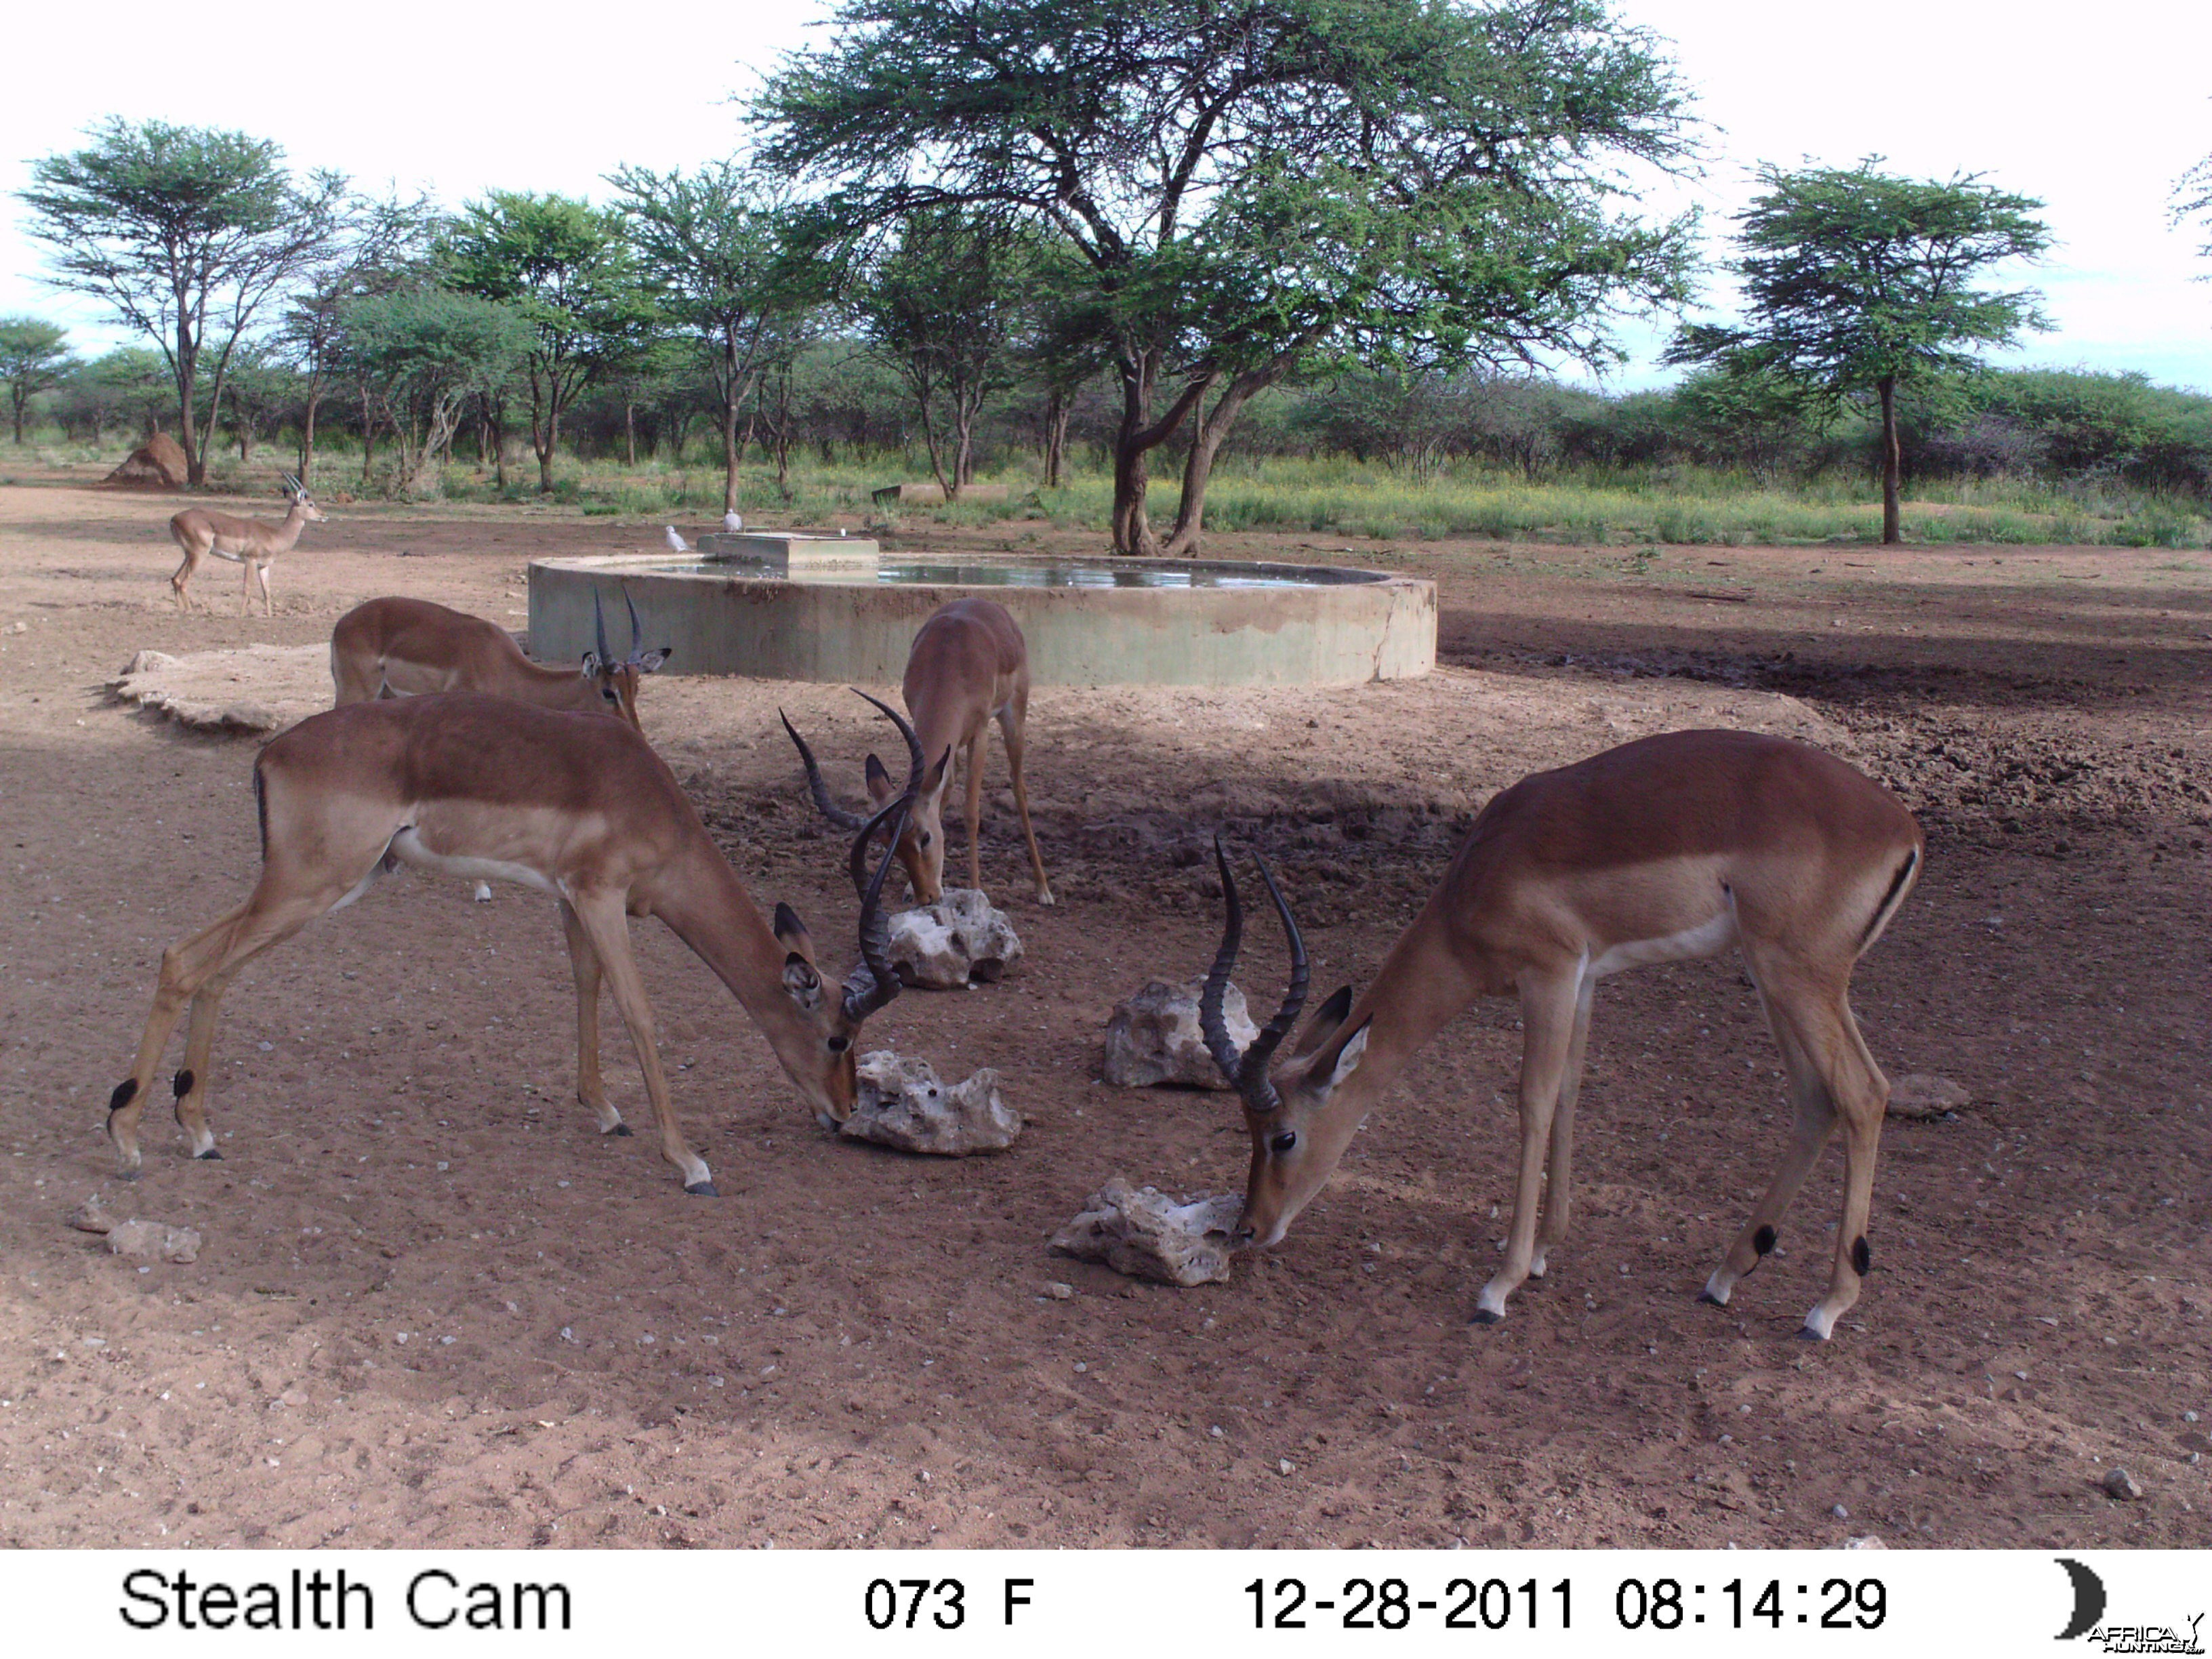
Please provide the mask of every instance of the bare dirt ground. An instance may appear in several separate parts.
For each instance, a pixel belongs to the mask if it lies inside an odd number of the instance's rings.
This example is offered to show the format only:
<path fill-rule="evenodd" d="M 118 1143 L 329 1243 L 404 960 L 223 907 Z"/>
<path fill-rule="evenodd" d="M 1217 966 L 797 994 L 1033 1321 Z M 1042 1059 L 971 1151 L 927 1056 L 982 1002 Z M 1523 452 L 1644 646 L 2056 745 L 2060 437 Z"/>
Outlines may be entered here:
<path fill-rule="evenodd" d="M 386 592 L 432 596 L 520 628 L 527 556 L 657 546 L 658 527 L 518 511 L 343 507 L 276 567 L 276 617 L 241 619 L 228 566 L 199 584 L 212 614 L 169 606 L 168 500 L 32 483 L 0 490 L 0 1540 L 11 1545 L 284 1544 L 1685 1545 L 2203 1546 L 2212 1496 L 2207 1081 L 2212 556 L 2156 551 L 1596 549 L 1219 537 L 1213 552 L 1407 568 L 1441 582 L 1445 668 L 1421 683 L 1289 694 L 1048 690 L 1032 708 L 1031 771 L 1059 909 L 1030 905 L 1007 803 L 987 811 L 985 871 L 1026 937 L 1027 962 L 988 990 L 898 999 L 867 1033 L 956 1077 L 988 1062 L 1031 1126 L 1006 1156 L 929 1162 L 835 1141 L 815 1130 L 743 1012 L 657 923 L 637 935 L 686 1123 L 726 1196 L 687 1199 L 646 1139 L 602 1140 L 573 1097 L 569 977 L 545 901 L 407 876 L 251 966 L 226 1004 L 212 1106 L 225 1163 L 190 1164 L 157 1103 L 143 1182 L 115 1183 L 101 1118 L 144 1019 L 160 951 L 237 902 L 254 877 L 250 738 L 190 733 L 104 689 L 134 653 L 319 641 L 349 604 Z M 1200 1291 L 1141 1285 L 1045 1254 L 1044 1240 L 1110 1172 L 1193 1194 L 1241 1182 L 1245 1137 L 1227 1096 L 1109 1090 L 1093 1081 L 1110 1005 L 1148 979 L 1200 972 L 1218 936 L 1198 837 L 1224 821 L 1279 859 L 1319 958 L 1316 993 L 1370 972 L 1484 798 L 1516 777 L 1648 731 L 1722 722 L 1808 735 L 1898 787 L 1929 830 L 1927 876 L 1856 980 L 1856 1006 L 1884 1066 L 1957 1079 L 1975 1105 L 1886 1133 L 1869 1293 L 1826 1346 L 1790 1340 L 1823 1279 L 1841 1160 L 1832 1152 L 1796 1205 L 1778 1253 L 1723 1311 L 1691 1299 L 1780 1151 L 1785 1115 L 1771 1043 L 1733 960 L 1608 981 L 1593 1038 L 1576 1237 L 1498 1328 L 1467 1325 L 1510 1199 L 1513 1009 L 1486 1004 L 1430 1047 L 1281 1249 Z M 762 905 L 786 898 L 847 951 L 854 904 L 773 714 L 804 718 L 848 792 L 882 729 L 841 689 L 669 678 L 647 687 L 645 720 Z M 61 1222 L 91 1192 L 118 1210 L 202 1230 L 198 1262 L 142 1267 Z M 1016 525 L 1003 537 L 909 534 L 910 545 L 1089 545 Z M 1280 959 L 1267 933 L 1239 978 L 1270 1007 Z M 611 1018 L 610 1085 L 634 1119 L 642 1094 Z M 2097 1485 L 2119 1463 L 2146 1495 L 2116 1504 Z"/>

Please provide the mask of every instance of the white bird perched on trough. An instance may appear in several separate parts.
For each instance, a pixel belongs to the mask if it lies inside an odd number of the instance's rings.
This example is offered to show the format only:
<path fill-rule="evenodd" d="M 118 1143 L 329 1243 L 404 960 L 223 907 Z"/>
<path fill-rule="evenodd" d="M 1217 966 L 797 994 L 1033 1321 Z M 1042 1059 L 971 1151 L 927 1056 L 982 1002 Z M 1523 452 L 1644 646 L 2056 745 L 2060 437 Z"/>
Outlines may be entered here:
<path fill-rule="evenodd" d="M 724 514 L 723 526 L 726 532 L 732 534 L 741 533 L 743 530 L 743 523 L 742 515 L 731 510 Z"/>
<path fill-rule="evenodd" d="M 686 552 L 692 550 L 684 538 L 672 525 L 665 526 L 665 534 L 668 546 L 673 552 Z"/>

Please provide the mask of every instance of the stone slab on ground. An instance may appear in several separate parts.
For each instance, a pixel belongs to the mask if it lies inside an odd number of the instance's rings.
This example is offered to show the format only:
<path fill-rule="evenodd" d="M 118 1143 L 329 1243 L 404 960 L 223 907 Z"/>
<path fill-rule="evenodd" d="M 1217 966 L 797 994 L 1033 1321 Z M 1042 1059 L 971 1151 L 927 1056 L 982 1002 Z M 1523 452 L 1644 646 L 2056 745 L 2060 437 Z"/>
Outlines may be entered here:
<path fill-rule="evenodd" d="M 274 734 L 331 705 L 333 696 L 328 645 L 281 646 L 257 642 L 243 647 L 173 655 L 154 650 L 140 650 L 108 687 L 118 699 L 143 706 L 194 729 L 241 734 Z"/>
<path fill-rule="evenodd" d="M 177 1227 L 135 1218 L 112 1225 L 106 1235 L 111 1254 L 135 1258 L 188 1264 L 197 1260 L 203 1236 L 195 1229 Z"/>
<path fill-rule="evenodd" d="M 1972 1099 L 1970 1091 L 1953 1079 L 1936 1074 L 1915 1073 L 1899 1077 L 1893 1081 L 1886 1115 L 1904 1119 L 1928 1119 L 1971 1106 Z"/>
<path fill-rule="evenodd" d="M 946 889 L 939 902 L 897 913 L 890 920 L 890 956 L 902 983 L 913 988 L 953 989 L 995 981 L 1024 954 L 1022 943 L 1005 913 L 991 906 L 987 896 L 978 890 Z"/>
<path fill-rule="evenodd" d="M 958 1085 L 945 1085 L 927 1062 L 879 1049 L 863 1056 L 858 1064 L 859 1097 L 853 1114 L 840 1127 L 841 1135 L 918 1153 L 955 1158 L 1003 1150 L 1022 1132 L 1023 1120 L 1000 1097 L 997 1072 L 984 1067 Z"/>
<path fill-rule="evenodd" d="M 1232 1251 L 1230 1235 L 1242 1211 L 1242 1199 L 1233 1194 L 1210 1195 L 1177 1201 L 1149 1185 L 1139 1189 L 1117 1174 L 1085 1200 L 1083 1211 L 1051 1240 L 1054 1252 L 1103 1264 L 1125 1275 L 1186 1288 L 1228 1279 Z"/>
<path fill-rule="evenodd" d="M 1127 1088 L 1173 1085 L 1219 1090 L 1230 1087 L 1205 1044 L 1199 1020 L 1199 981 L 1175 984 L 1154 980 L 1115 1008 L 1106 1031 L 1103 1076 L 1107 1084 Z M 1223 1010 L 1224 1023 L 1241 1051 L 1258 1035 L 1241 990 L 1232 983 L 1225 990 Z"/>

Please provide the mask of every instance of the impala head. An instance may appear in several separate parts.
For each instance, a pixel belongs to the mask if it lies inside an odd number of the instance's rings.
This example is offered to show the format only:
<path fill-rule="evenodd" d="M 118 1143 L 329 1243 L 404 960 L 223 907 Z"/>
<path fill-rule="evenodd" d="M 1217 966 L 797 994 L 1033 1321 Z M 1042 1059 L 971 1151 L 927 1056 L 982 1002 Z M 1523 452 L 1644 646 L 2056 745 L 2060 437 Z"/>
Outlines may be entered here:
<path fill-rule="evenodd" d="M 858 693 L 894 720 L 907 740 L 911 775 L 904 787 L 896 785 L 878 756 L 866 757 L 866 786 L 878 823 L 886 822 L 885 812 L 899 799 L 911 802 L 911 809 L 890 839 L 895 854 L 907 872 L 918 903 L 929 904 L 941 900 L 944 853 L 942 805 L 951 750 L 949 744 L 934 765 L 924 769 L 924 757 L 914 729 L 890 707 L 866 693 Z M 805 764 L 812 799 L 825 818 L 842 830 L 858 830 L 866 819 L 834 803 L 810 746 L 783 716 L 784 724 Z"/>
<path fill-rule="evenodd" d="M 292 510 L 308 522 L 328 522 L 327 517 L 313 501 L 305 487 L 298 478 L 288 473 L 282 476 L 286 495 L 292 505 Z"/>
<path fill-rule="evenodd" d="M 1343 1028 L 1353 999 L 1349 985 L 1322 1004 L 1290 1053 L 1278 1066 L 1274 1055 L 1303 1011 L 1309 983 L 1309 963 L 1297 927 L 1265 860 L 1254 857 L 1285 930 L 1291 961 L 1291 983 L 1279 1012 L 1241 1052 L 1226 1028 L 1223 1001 L 1241 944 L 1243 919 L 1239 893 L 1218 836 L 1214 847 L 1226 905 L 1224 943 L 1202 988 L 1199 1011 L 1202 1034 L 1215 1063 L 1239 1095 L 1253 1146 L 1244 1206 L 1236 1235 L 1237 1243 L 1272 1247 L 1332 1174 L 1358 1126 L 1358 1112 L 1330 1109 L 1336 1093 L 1357 1069 L 1368 1045 L 1368 1021 L 1346 1034 Z"/>
<path fill-rule="evenodd" d="M 889 954 L 889 927 L 879 900 L 893 857 L 887 851 L 870 873 L 867 864 L 869 848 L 879 837 L 896 842 L 905 825 L 922 775 L 920 747 L 912 729 L 889 707 L 868 698 L 902 730 L 913 757 L 906 790 L 866 820 L 854 816 L 848 870 L 860 899 L 859 943 L 861 959 L 841 987 L 833 988 L 817 967 L 811 936 L 799 916 L 786 904 L 778 904 L 773 932 L 786 951 L 782 977 L 793 1018 L 763 1022 L 777 1055 L 824 1128 L 834 1128 L 850 1116 L 857 1098 L 855 1042 L 864 1020 L 898 994 L 901 986 Z"/>
<path fill-rule="evenodd" d="M 603 606 L 596 588 L 594 597 L 596 649 L 584 653 L 580 675 L 597 696 L 599 711 L 616 715 L 641 732 L 636 708 L 636 694 L 641 675 L 657 672 L 673 653 L 670 647 L 647 652 L 641 647 L 641 628 L 637 611 L 625 586 L 623 595 L 629 611 L 633 641 L 627 658 L 612 659 L 606 640 Z"/>

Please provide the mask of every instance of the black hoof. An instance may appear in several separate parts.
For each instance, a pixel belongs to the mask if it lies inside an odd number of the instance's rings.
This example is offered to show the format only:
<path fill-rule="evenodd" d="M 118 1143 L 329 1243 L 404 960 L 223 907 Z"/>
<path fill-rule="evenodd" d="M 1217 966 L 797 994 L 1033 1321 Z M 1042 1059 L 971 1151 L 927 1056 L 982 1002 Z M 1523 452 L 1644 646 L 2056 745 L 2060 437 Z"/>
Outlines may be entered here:
<path fill-rule="evenodd" d="M 1808 1326 L 1800 1328 L 1799 1331 L 1796 1334 L 1797 1340 L 1814 1342 L 1823 1342 L 1828 1340 Z"/>
<path fill-rule="evenodd" d="M 1474 1325 L 1488 1326 L 1502 1322 L 1504 1315 L 1486 1309 L 1478 1309 L 1471 1316 L 1469 1322 Z"/>
<path fill-rule="evenodd" d="M 134 1183 L 139 1180 L 142 1173 L 137 1168 L 118 1171 L 116 1177 L 120 1182 Z"/>
<path fill-rule="evenodd" d="M 206 1151 L 195 1155 L 197 1159 L 204 1161 L 222 1161 L 223 1156 L 217 1148 L 210 1148 Z"/>
<path fill-rule="evenodd" d="M 617 1123 L 609 1133 L 611 1136 L 630 1138 L 634 1132 L 626 1122 Z"/>
<path fill-rule="evenodd" d="M 1725 1307 L 1725 1303 L 1719 1297 L 1712 1294 L 1710 1290 L 1701 1290 L 1696 1299 L 1697 1303 Z"/>
<path fill-rule="evenodd" d="M 719 1191 L 711 1180 L 685 1186 L 684 1191 L 690 1195 L 707 1197 L 720 1197 Z"/>

